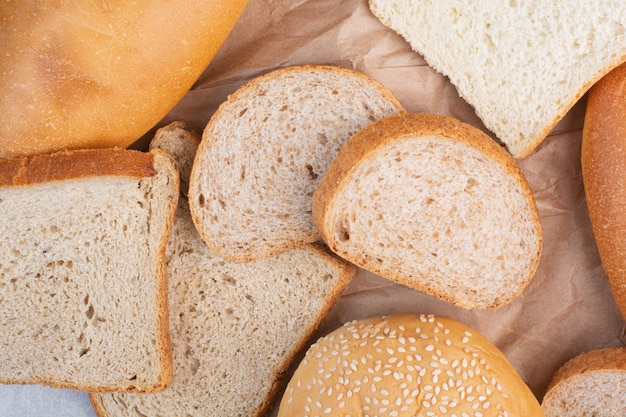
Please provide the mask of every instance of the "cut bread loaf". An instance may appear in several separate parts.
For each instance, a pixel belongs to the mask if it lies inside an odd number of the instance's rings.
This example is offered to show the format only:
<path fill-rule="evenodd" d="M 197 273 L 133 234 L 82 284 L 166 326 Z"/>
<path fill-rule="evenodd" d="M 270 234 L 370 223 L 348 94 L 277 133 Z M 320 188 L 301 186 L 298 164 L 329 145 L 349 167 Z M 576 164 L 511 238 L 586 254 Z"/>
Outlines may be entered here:
<path fill-rule="evenodd" d="M 4 2 L 1 9 L 0 41 L 0 157 L 5 158 L 67 149 L 128 147 L 159 122 L 184 96 L 212 60 L 227 37 L 247 4 L 247 0 L 178 0 L 162 1 L 142 0 L 72 1 L 40 0 Z"/>
<path fill-rule="evenodd" d="M 179 179 L 174 161 L 162 151 L 147 153 L 116 149 L 75 151 L 0 161 L 0 245 L 3 249 L 0 259 L 0 382 L 5 383 L 33 383 L 95 391 L 127 391 L 148 392 L 162 390 L 171 382 L 172 363 L 166 292 L 165 249 L 172 225 L 179 193 Z"/>
<path fill-rule="evenodd" d="M 174 362 L 174 381 L 165 392 L 150 394 L 91 394 L 92 403 L 99 417 L 112 417 L 245 416 L 262 415 L 283 384 L 284 373 L 353 277 L 356 269 L 317 244 L 306 245 L 266 259 L 244 264 L 232 263 L 218 256 L 205 245 L 193 224 L 186 199 L 181 198 L 167 250 L 167 268 L 169 275 L 170 324 Z M 151 146 L 179 150 L 173 156 L 181 166 L 193 154 L 193 146 L 187 146 L 190 133 L 178 122 L 156 134 Z"/>
<path fill-rule="evenodd" d="M 156 131 L 154 136 L 149 145 L 149 149 L 160 149 L 169 154 L 177 164 L 180 176 L 180 186 L 181 194 L 186 196 L 188 192 L 189 177 L 192 169 L 193 163 L 201 138 L 198 134 L 187 129 L 185 121 L 174 121 Z"/>
<path fill-rule="evenodd" d="M 170 387 L 162 393 L 146 394 L 112 393 L 90 395 L 98 417 L 252 416 L 262 415 L 282 385 L 282 378 L 296 355 L 302 348 L 354 274 L 354 268 L 330 254 L 316 244 L 306 245 L 257 262 L 235 264 L 215 255 L 200 238 L 191 219 L 186 201 L 182 198 L 166 254 L 169 274 L 170 322 L 174 362 L 174 378 Z"/>
<path fill-rule="evenodd" d="M 622 417 L 626 415 L 626 348 L 605 348 L 581 354 L 567 362 L 557 371 L 549 385 L 546 393 L 542 402 L 542 407 L 547 417 Z"/>
<path fill-rule="evenodd" d="M 314 190 L 334 157 L 350 136 L 369 123 L 391 114 L 404 111 L 398 101 L 380 84 L 360 73 L 343 68 L 327 66 L 295 66 L 277 70 L 253 80 L 241 88 L 222 104 L 206 126 L 194 164 L 190 181 L 189 201 L 193 218 L 203 239 L 216 253 L 231 261 L 242 262 L 260 259 L 320 239 L 311 216 L 311 201 Z"/>
<path fill-rule="evenodd" d="M 404 114 L 391 116 L 369 125 L 356 134 L 337 155 L 314 195 L 313 216 L 324 239 L 331 249 L 342 257 L 367 270 L 466 308 L 494 308 L 509 302 L 522 291 L 534 275 L 540 255 L 542 243 L 541 227 L 533 196 L 521 171 L 511 155 L 480 130 L 449 117 L 426 114 Z"/>
<path fill-rule="evenodd" d="M 318 340 L 308 351 L 289 382 L 280 404 L 278 417 L 331 416 L 462 417 L 542 417 L 543 413 L 535 396 L 502 352 L 481 334 L 458 321 L 440 316 L 409 314 L 398 314 L 384 317 L 374 317 L 352 321 Z"/>
<path fill-rule="evenodd" d="M 622 0 L 603 0 L 590 2 L 585 0 L 569 0 L 560 2 L 539 0 L 506 2 L 495 6 L 492 0 L 467 1 L 397 0 L 370 0 L 369 4 L 374 15 L 384 24 L 405 38 L 414 50 L 420 53 L 431 66 L 449 78 L 462 98 L 472 105 L 483 122 L 507 147 L 514 157 L 521 158 L 531 153 L 567 112 L 597 80 L 626 59 L 626 10 Z"/>
<path fill-rule="evenodd" d="M 626 233 L 626 215 L 624 211 L 626 202 L 626 63 L 614 70 L 593 86 L 589 92 L 582 136 L 581 161 L 585 195 L 596 243 L 611 290 L 623 317 L 626 318 L 626 241 L 624 237 Z"/>

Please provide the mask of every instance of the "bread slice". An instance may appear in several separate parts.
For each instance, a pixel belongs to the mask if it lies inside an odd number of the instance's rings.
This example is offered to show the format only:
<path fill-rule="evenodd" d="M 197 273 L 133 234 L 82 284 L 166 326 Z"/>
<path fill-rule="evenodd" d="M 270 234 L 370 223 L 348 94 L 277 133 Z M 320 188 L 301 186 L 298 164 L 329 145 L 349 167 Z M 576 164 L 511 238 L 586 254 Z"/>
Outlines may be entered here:
<path fill-rule="evenodd" d="M 531 191 L 516 162 L 505 150 L 480 130 L 449 117 L 426 114 L 405 114 L 391 116 L 371 124 L 355 135 L 337 155 L 315 193 L 313 204 L 313 217 L 324 239 L 333 251 L 360 267 L 466 308 L 493 308 L 507 303 L 522 291 L 536 271 L 542 244 L 541 225 Z"/>
<path fill-rule="evenodd" d="M 626 348 L 606 348 L 584 353 L 565 363 L 556 373 L 550 383 L 542 403 L 542 408 L 547 417 L 623 417 L 626 413 Z"/>
<path fill-rule="evenodd" d="M 167 252 L 167 261 L 169 274 L 170 320 L 174 361 L 174 382 L 165 392 L 150 394 L 129 394 L 125 393 L 91 394 L 91 400 L 99 417 L 160 416 L 247 416 L 262 415 L 279 389 L 286 370 L 354 274 L 354 267 L 338 259 L 316 244 L 306 245 L 263 260 L 247 263 L 232 263 L 214 254 L 201 240 L 191 219 L 186 200 L 181 199 Z"/>
<path fill-rule="evenodd" d="M 622 0 L 605 0 L 597 2 L 574 0 L 551 2 L 540 0 L 502 2 L 496 7 L 491 0 L 470 1 L 388 0 L 368 0 L 372 12 L 384 24 L 405 38 L 414 50 L 420 53 L 433 68 L 447 76 L 456 87 L 460 96 L 473 106 L 485 125 L 505 144 L 514 157 L 521 158 L 530 154 L 568 111 L 596 81 L 626 59 L 626 9 Z"/>
<path fill-rule="evenodd" d="M 206 127 L 192 170 L 189 194 L 191 213 L 202 238 L 219 255 L 234 262 L 245 262 L 263 258 L 320 239 L 311 215 L 311 201 L 314 190 L 334 157 L 350 136 L 366 125 L 385 116 L 403 111 L 398 101 L 380 84 L 360 73 L 347 69 L 329 66 L 295 66 L 277 70 L 253 80 L 240 89 L 221 105 Z"/>
<path fill-rule="evenodd" d="M 0 258 L 0 383 L 39 383 L 53 386 L 98 391 L 126 391 L 149 392 L 163 389 L 171 382 L 172 364 L 166 292 L 165 249 L 172 225 L 179 193 L 179 179 L 174 161 L 162 151 L 147 153 L 117 149 L 73 151 L 0 161 L 0 245 L 3 249 Z"/>

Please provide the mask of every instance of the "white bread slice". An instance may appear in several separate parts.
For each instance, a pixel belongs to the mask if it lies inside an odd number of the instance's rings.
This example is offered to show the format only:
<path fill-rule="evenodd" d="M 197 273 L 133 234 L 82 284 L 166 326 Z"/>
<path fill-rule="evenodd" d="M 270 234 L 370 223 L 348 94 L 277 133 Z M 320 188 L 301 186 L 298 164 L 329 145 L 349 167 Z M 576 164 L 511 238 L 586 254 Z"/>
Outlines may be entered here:
<path fill-rule="evenodd" d="M 174 161 L 162 151 L 147 153 L 117 149 L 74 151 L 0 161 L 0 245 L 2 252 L 0 259 L 0 382 L 5 383 L 39 383 L 53 386 L 98 391 L 126 391 L 148 392 L 162 390 L 171 382 L 172 364 L 166 293 L 165 249 L 173 221 L 179 193 L 179 177 Z"/>
<path fill-rule="evenodd" d="M 170 387 L 161 393 L 147 394 L 112 393 L 90 395 L 95 410 L 100 417 L 160 416 L 164 417 L 193 416 L 249 416 L 262 415 L 282 385 L 286 370 L 354 275 L 354 267 L 330 254 L 319 244 L 306 245 L 263 260 L 247 263 L 231 263 L 213 253 L 200 238 L 191 219 L 185 199 L 181 198 L 167 253 L 169 274 L 170 320 L 174 361 L 174 379 Z"/>
<path fill-rule="evenodd" d="M 367 270 L 466 308 L 493 308 L 507 303 L 520 293 L 534 274 L 539 260 L 542 243 L 541 225 L 531 191 L 516 162 L 504 149 L 480 130 L 449 117 L 426 114 L 404 114 L 391 116 L 369 125 L 356 134 L 337 155 L 314 195 L 313 216 L 322 236 L 332 250 L 342 257 Z"/>
<path fill-rule="evenodd" d="M 622 417 L 626 415 L 626 348 L 605 348 L 581 354 L 566 362 L 555 374 L 549 385 L 542 402 L 542 408 L 547 417 Z"/>
<path fill-rule="evenodd" d="M 317 185 L 334 157 L 350 136 L 369 123 L 391 114 L 403 111 L 401 105 L 383 86 L 361 73 L 340 67 L 311 65 L 287 67 L 254 79 L 241 88 L 222 104 L 206 126 L 194 164 L 190 181 L 189 200 L 192 215 L 201 236 L 216 253 L 231 261 L 244 262 L 263 258 L 320 239 L 311 216 L 311 199 Z"/>
<path fill-rule="evenodd" d="M 549 1 L 539 0 L 513 1 L 495 3 L 491 0 L 460 1 L 404 0 L 370 0 L 369 4 L 372 12 L 382 23 L 401 35 L 435 69 L 448 77 L 455 86 L 460 96 L 473 106 L 487 128 L 503 141 L 514 157 L 521 158 L 531 153 L 567 112 L 597 80 L 626 59 L 626 9 L 622 0 L 589 1 L 585 0 Z"/>

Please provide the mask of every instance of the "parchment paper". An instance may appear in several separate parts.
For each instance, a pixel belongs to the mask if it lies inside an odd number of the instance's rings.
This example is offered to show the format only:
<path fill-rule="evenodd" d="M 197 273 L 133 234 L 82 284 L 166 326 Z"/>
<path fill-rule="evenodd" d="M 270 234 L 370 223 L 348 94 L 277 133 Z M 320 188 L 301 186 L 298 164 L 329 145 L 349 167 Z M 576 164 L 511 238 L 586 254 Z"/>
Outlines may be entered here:
<path fill-rule="evenodd" d="M 626 346 L 625 324 L 610 293 L 597 251 L 588 216 L 580 166 L 580 149 L 585 103 L 584 97 L 567 115 L 534 153 L 519 162 L 535 196 L 543 227 L 544 244 L 540 265 L 533 279 L 522 295 L 499 309 L 468 311 L 361 270 L 335 307 L 323 322 L 314 339 L 350 320 L 371 316 L 401 312 L 433 313 L 455 318 L 480 331 L 502 350 L 540 400 L 554 372 L 567 360 L 580 353 L 609 346 Z M 408 111 L 434 113 L 452 116 L 485 130 L 471 107 L 461 99 L 447 78 L 437 73 L 399 36 L 382 25 L 370 12 L 366 0 L 251 0 L 243 15 L 217 56 L 188 94 L 158 126 L 173 120 L 186 120 L 190 128 L 200 133 L 219 104 L 247 80 L 279 67 L 300 64 L 331 64 L 356 69 L 379 81 L 395 94 Z M 0 386 L 0 416 L 95 416 L 83 393 L 37 387 Z M 150 131 L 136 146 L 142 148 L 153 135 Z"/>

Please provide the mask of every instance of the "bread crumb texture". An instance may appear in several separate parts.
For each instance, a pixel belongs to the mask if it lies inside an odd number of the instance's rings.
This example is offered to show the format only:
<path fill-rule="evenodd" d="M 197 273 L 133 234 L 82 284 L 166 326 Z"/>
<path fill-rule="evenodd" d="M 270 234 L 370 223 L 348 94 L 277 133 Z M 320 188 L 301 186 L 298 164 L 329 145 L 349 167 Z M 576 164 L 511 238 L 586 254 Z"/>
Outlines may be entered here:
<path fill-rule="evenodd" d="M 543 416 L 540 406 L 531 391 L 502 353 L 483 336 L 458 321 L 434 315 L 399 314 L 355 320 L 319 339 L 308 351 L 290 381 L 280 404 L 279 417 L 338 415 L 351 416 L 433 417 L 438 416 L 465 417 L 510 417 Z"/>

